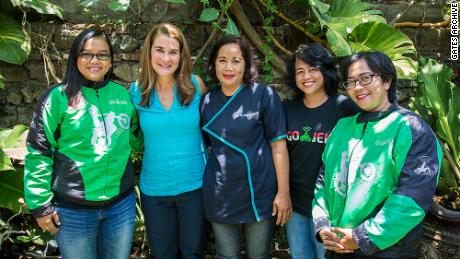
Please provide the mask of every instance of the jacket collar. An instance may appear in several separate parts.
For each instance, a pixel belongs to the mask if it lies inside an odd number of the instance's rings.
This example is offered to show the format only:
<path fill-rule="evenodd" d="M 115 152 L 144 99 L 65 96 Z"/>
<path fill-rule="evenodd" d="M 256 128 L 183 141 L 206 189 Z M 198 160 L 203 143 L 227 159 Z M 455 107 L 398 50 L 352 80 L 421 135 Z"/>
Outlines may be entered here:
<path fill-rule="evenodd" d="M 391 104 L 391 105 L 388 109 L 384 111 L 370 112 L 361 112 L 356 119 L 357 123 L 362 123 L 376 121 L 380 120 L 380 119 L 385 117 L 394 111 L 398 109 L 398 105 L 396 101 Z"/>
<path fill-rule="evenodd" d="M 85 79 L 82 79 L 82 85 L 86 87 L 95 89 L 99 89 L 105 86 L 109 83 L 109 79 L 107 78 L 106 77 L 103 81 L 97 82 Z"/>

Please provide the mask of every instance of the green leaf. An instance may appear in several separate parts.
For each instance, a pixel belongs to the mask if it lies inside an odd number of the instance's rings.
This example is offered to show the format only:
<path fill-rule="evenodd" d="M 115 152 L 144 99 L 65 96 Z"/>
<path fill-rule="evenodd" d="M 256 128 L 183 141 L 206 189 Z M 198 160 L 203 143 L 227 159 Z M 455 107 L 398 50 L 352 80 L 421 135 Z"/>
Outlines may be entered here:
<path fill-rule="evenodd" d="M 233 20 L 229 17 L 228 17 L 227 21 L 227 25 L 225 30 L 225 34 L 227 35 L 231 35 L 238 36 L 240 35 L 240 33 L 236 25 Z"/>
<path fill-rule="evenodd" d="M 23 187 L 23 169 L 19 169 L 15 171 L 9 171 L 0 173 L 0 189 L 2 190 L 2 194 L 0 197 L 0 207 L 11 209 L 15 212 L 19 212 L 20 205 L 18 199 L 24 196 Z"/>
<path fill-rule="evenodd" d="M 435 130 L 437 134 L 443 141 L 447 143 L 456 163 L 460 168 L 460 129 L 460 102 L 460 89 L 450 81 L 453 74 L 452 70 L 448 67 L 434 60 L 422 57 L 419 61 L 420 64 L 419 73 L 417 80 L 419 84 L 418 91 L 417 100 L 430 111 L 436 122 Z"/>
<path fill-rule="evenodd" d="M 79 4 L 85 7 L 89 7 L 93 5 L 98 3 L 101 0 L 83 0 L 79 1 Z"/>
<path fill-rule="evenodd" d="M 24 125 L 20 124 L 17 124 L 19 125 L 15 125 L 12 129 L 4 129 L 0 131 L 0 148 L 19 148 L 26 147 L 26 138 L 28 131 L 28 127 Z"/>
<path fill-rule="evenodd" d="M 315 15 L 322 27 L 331 28 L 335 30 L 334 34 L 340 33 L 344 38 L 357 26 L 362 23 L 372 21 L 386 22 L 380 11 L 372 9 L 376 7 L 375 5 L 364 2 L 360 0 L 349 0 L 345 1 L 341 0 L 333 0 L 330 6 L 327 5 L 318 0 L 309 0 L 309 2 Z"/>
<path fill-rule="evenodd" d="M 5 79 L 0 73 L 0 89 L 3 89 L 5 86 Z"/>
<path fill-rule="evenodd" d="M 410 38 L 400 31 L 386 24 L 378 22 L 367 22 L 357 26 L 348 37 L 348 41 L 352 48 L 353 52 L 376 50 L 386 53 L 392 60 L 397 70 L 398 76 L 405 79 L 415 79 L 418 63 L 411 58 L 417 52 Z"/>
<path fill-rule="evenodd" d="M 14 170 L 14 168 L 12 164 L 11 160 L 5 152 L 0 148 L 0 172 Z"/>
<path fill-rule="evenodd" d="M 205 22 L 210 22 L 216 20 L 219 16 L 219 12 L 217 9 L 213 8 L 205 8 L 202 12 L 198 20 Z"/>
<path fill-rule="evenodd" d="M 107 3 L 108 8 L 109 8 L 114 11 L 125 11 L 128 9 L 130 2 L 130 0 L 112 0 Z"/>
<path fill-rule="evenodd" d="M 24 63 L 28 56 L 30 52 L 31 48 L 30 37 L 14 19 L 14 18 L 9 15 L 5 13 L 0 12 L 0 60 L 10 63 L 15 64 L 20 64 Z"/>
<path fill-rule="evenodd" d="M 351 54 L 352 52 L 350 45 L 347 41 L 341 34 L 330 28 L 326 33 L 326 37 L 330 47 L 337 57 L 338 56 L 346 56 Z"/>
<path fill-rule="evenodd" d="M 21 3 L 21 5 L 26 7 L 35 9 L 38 12 L 42 14 L 51 14 L 56 15 L 60 18 L 63 19 L 63 15 L 64 11 L 62 8 L 55 4 L 51 3 L 47 0 L 23 0 L 19 2 Z"/>
<path fill-rule="evenodd" d="M 165 1 L 178 4 L 184 4 L 187 3 L 183 0 L 165 0 Z"/>

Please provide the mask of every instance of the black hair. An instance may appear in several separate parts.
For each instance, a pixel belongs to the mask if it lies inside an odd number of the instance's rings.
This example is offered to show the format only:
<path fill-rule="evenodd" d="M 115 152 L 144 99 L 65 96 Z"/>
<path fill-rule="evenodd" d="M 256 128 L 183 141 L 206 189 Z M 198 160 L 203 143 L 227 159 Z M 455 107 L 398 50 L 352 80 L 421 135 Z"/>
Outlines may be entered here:
<path fill-rule="evenodd" d="M 257 70 L 255 63 L 253 59 L 253 54 L 252 49 L 249 43 L 245 38 L 246 37 L 238 36 L 227 35 L 218 39 L 212 49 L 208 57 L 207 72 L 211 78 L 213 82 L 217 82 L 215 67 L 215 62 L 219 51 L 222 46 L 233 43 L 238 45 L 241 51 L 245 64 L 243 79 L 243 83 L 249 86 L 253 85 L 258 75 Z"/>
<path fill-rule="evenodd" d="M 81 89 L 81 85 L 85 80 L 79 71 L 77 65 L 77 61 L 78 57 L 84 46 L 87 40 L 94 38 L 100 38 L 104 39 L 107 43 L 109 47 L 111 59 L 111 64 L 113 64 L 113 49 L 110 40 L 106 34 L 102 30 L 93 28 L 89 28 L 81 32 L 73 41 L 70 51 L 68 59 L 66 72 L 63 82 L 65 86 L 65 93 L 69 100 L 77 96 Z M 104 77 L 104 79 L 108 79 L 112 74 L 112 65 L 109 70 Z"/>
<path fill-rule="evenodd" d="M 388 98 L 391 103 L 397 100 L 397 75 L 395 67 L 392 61 L 385 53 L 378 51 L 367 51 L 363 52 L 356 53 L 344 59 L 341 65 L 341 74 L 343 79 L 346 80 L 348 77 L 348 70 L 351 65 L 355 62 L 361 59 L 365 61 L 372 72 L 380 74 L 380 76 L 384 82 L 391 82 L 390 87 L 388 91 Z"/>
<path fill-rule="evenodd" d="M 310 44 L 302 44 L 298 46 L 296 50 L 291 56 L 288 60 L 288 70 L 286 79 L 289 85 L 295 92 L 298 95 L 304 93 L 296 86 L 296 72 L 295 65 L 296 59 L 300 60 L 310 66 L 318 68 L 322 74 L 324 78 L 324 88 L 327 95 L 331 96 L 336 94 L 338 90 L 338 85 L 340 80 L 338 71 L 337 62 L 335 58 L 331 54 L 324 46 L 319 43 L 314 43 Z"/>

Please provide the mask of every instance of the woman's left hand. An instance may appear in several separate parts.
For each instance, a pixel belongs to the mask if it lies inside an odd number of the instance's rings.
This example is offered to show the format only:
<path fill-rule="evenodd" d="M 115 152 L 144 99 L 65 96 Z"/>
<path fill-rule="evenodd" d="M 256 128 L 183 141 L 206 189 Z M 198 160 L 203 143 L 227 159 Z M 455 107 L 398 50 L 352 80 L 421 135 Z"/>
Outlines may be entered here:
<path fill-rule="evenodd" d="M 343 248 L 346 252 L 355 250 L 359 249 L 359 247 L 357 243 L 355 241 L 352 235 L 352 229 L 347 229 L 335 227 L 332 227 L 331 230 L 332 231 L 343 237 L 340 240 L 340 244 L 345 248 Z"/>
<path fill-rule="evenodd" d="M 289 192 L 285 193 L 278 192 L 274 199 L 273 204 L 272 216 L 278 215 L 277 216 L 276 225 L 284 225 L 292 215 L 292 205 Z"/>

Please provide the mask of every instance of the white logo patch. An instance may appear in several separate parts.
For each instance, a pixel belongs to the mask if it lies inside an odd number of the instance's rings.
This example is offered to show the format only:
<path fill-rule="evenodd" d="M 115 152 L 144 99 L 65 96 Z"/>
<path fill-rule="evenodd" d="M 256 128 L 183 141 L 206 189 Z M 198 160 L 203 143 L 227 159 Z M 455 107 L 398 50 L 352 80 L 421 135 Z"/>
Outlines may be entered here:
<path fill-rule="evenodd" d="M 360 178 L 364 181 L 368 182 L 372 181 L 375 177 L 376 173 L 376 170 L 374 165 L 370 163 L 365 163 L 361 165 L 360 166 Z"/>
<path fill-rule="evenodd" d="M 434 175 L 435 173 L 429 166 L 428 168 L 428 164 L 430 164 L 431 160 L 428 156 L 422 156 L 417 159 L 417 160 L 421 165 L 413 171 L 418 175 Z"/>

